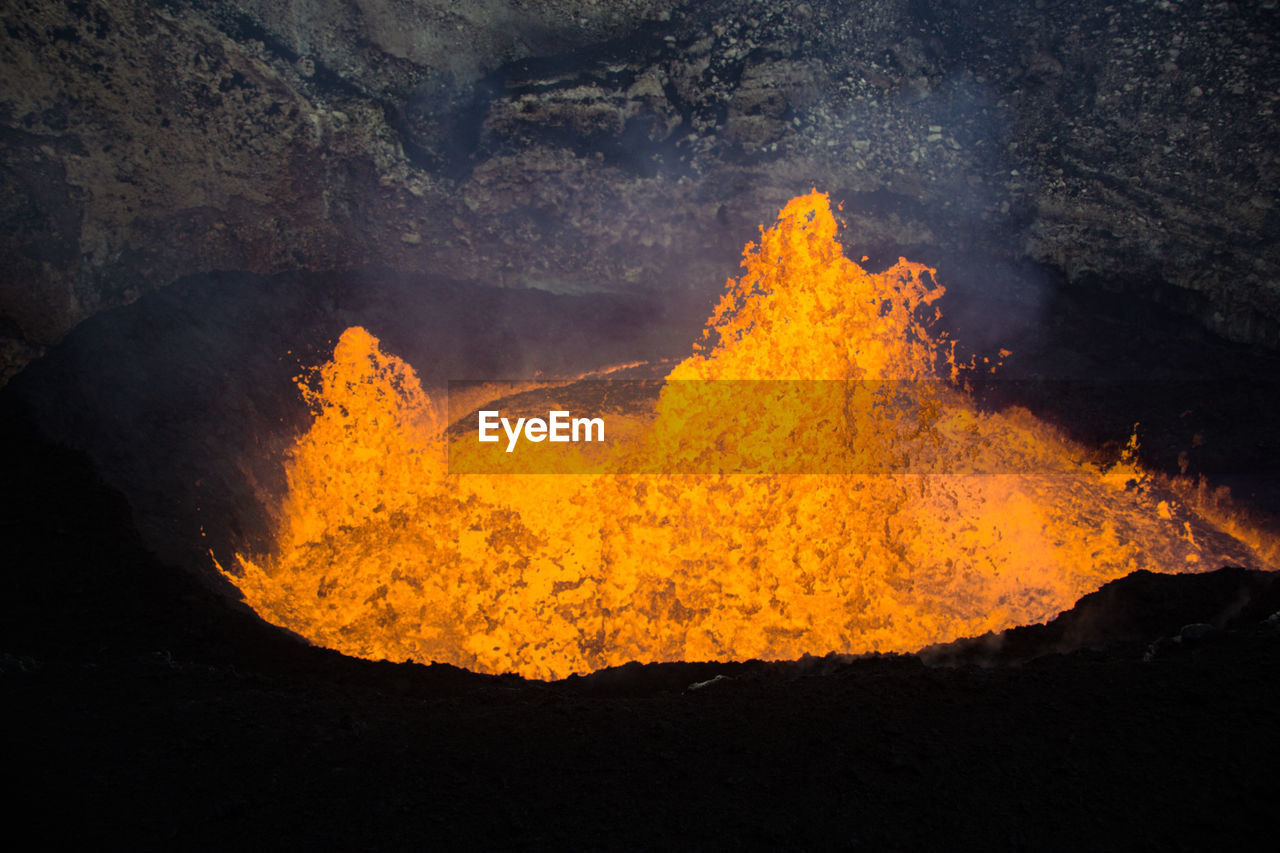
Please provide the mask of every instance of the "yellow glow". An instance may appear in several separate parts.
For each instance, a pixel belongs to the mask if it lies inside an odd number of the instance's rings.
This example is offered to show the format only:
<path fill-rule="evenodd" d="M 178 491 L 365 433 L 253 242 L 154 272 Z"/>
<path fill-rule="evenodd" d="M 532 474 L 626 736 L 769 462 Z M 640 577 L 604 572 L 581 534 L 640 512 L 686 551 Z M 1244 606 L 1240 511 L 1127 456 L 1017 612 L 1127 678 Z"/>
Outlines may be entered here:
<path fill-rule="evenodd" d="M 778 429 L 821 459 L 830 453 L 835 474 L 611 475 L 449 474 L 444 423 L 410 368 L 359 327 L 346 331 L 309 398 L 317 415 L 288 462 L 289 493 L 278 512 L 278 539 L 271 555 L 239 558 L 239 574 L 230 576 L 259 615 L 333 649 L 366 658 L 447 662 L 479 671 L 550 679 L 632 661 L 795 658 L 805 653 L 899 651 L 1050 618 L 1105 582 L 1138 569 L 1177 571 L 1216 568 L 1223 558 L 1194 536 L 1170 504 L 1133 485 L 1146 479 L 1131 453 L 1108 469 L 1023 410 L 983 414 L 960 392 L 933 381 L 939 345 L 918 320 L 941 294 L 927 268 L 904 261 L 876 276 L 842 256 L 827 196 L 816 192 L 794 199 L 744 255 L 744 275 L 731 281 L 694 354 L 670 371 L 669 380 L 853 380 L 843 395 L 792 396 L 763 393 L 685 396 L 676 381 L 666 385 L 651 417 L 631 424 L 633 441 L 611 452 L 652 456 L 654 471 L 713 452 L 747 470 L 775 448 Z M 589 448 L 543 444 L 533 449 L 561 471 L 599 470 Z M 982 476 L 942 473 L 974 459 L 980 469 L 1016 472 Z M 617 470 L 638 470 L 634 456 Z"/>

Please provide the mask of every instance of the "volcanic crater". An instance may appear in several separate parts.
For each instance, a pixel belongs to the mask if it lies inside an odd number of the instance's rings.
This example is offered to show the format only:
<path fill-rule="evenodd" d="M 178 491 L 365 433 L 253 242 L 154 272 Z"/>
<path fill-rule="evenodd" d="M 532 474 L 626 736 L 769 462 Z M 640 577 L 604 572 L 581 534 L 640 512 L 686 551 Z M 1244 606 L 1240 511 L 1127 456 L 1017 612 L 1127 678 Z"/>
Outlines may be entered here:
<path fill-rule="evenodd" d="M 917 2 L 509 3 L 118 3 L 24 0 L 3 11 L 0 236 L 9 263 L 0 297 L 5 582 L 0 651 L 15 819 L 55 842 L 151 847 L 902 849 L 937 847 L 1185 849 L 1253 843 L 1272 823 L 1280 644 L 1277 295 L 1276 4 L 959 3 L 939 10 Z M 473 417 L 483 406 L 521 415 L 561 409 L 602 413 L 612 441 L 589 451 L 548 444 L 478 456 Z"/>

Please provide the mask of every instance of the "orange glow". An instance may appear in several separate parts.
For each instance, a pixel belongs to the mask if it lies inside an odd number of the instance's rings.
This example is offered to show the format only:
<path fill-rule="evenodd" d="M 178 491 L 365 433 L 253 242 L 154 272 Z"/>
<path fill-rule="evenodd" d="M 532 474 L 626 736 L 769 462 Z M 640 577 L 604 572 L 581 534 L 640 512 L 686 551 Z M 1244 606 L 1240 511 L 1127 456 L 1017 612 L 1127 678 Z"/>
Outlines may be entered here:
<path fill-rule="evenodd" d="M 743 276 L 730 282 L 694 354 L 673 369 L 649 415 L 628 422 L 633 440 L 612 449 L 618 470 L 669 470 L 712 449 L 745 471 L 776 447 L 778 430 L 841 473 L 769 474 L 449 474 L 445 415 L 423 392 L 413 370 L 362 328 L 347 329 L 308 397 L 317 415 L 288 462 L 289 495 L 278 509 L 277 540 L 271 554 L 240 558 L 232 579 L 259 615 L 325 646 L 365 658 L 446 662 L 484 672 L 555 678 L 633 661 L 786 658 L 830 652 L 912 651 L 931 643 L 1047 620 L 1105 582 L 1136 570 L 1193 571 L 1261 561 L 1254 549 L 1206 524 L 1135 465 L 1132 452 L 1107 467 L 1023 410 L 983 414 L 958 389 L 933 381 L 940 347 L 921 322 L 941 292 L 927 268 L 904 261 L 874 276 L 842 255 L 827 197 L 815 191 L 790 202 L 745 254 Z M 687 397 L 682 380 L 783 380 L 853 380 L 842 395 L 757 393 Z M 562 472 L 600 470 L 579 446 L 541 444 Z M 1002 473 L 977 476 L 952 472 L 975 459 Z M 635 461 L 646 453 L 657 461 L 649 469 Z"/>

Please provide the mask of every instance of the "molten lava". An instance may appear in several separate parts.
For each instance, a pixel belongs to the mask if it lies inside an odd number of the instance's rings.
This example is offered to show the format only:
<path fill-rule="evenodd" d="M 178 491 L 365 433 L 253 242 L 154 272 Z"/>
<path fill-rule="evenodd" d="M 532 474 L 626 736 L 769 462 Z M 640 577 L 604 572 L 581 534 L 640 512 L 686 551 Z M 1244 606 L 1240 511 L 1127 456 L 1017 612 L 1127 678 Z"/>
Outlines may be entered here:
<path fill-rule="evenodd" d="M 448 420 L 423 391 L 413 370 L 362 328 L 347 329 L 308 397 L 316 417 L 287 464 L 288 485 L 271 554 L 240 562 L 231 578 L 260 616 L 328 647 L 365 658 L 447 662 L 478 671 L 551 679 L 633 661 L 783 658 L 830 652 L 913 651 L 928 644 L 1049 619 L 1107 581 L 1140 569 L 1190 572 L 1257 557 L 1236 539 L 1195 534 L 1182 508 L 1157 491 L 1131 455 L 1107 467 L 1024 411 L 982 413 L 958 388 L 937 381 L 940 346 L 921 321 L 941 293 L 927 268 L 904 261 L 875 276 L 843 256 L 826 196 L 816 192 L 793 200 L 744 256 L 744 275 L 730 283 L 693 355 L 671 371 L 650 416 L 615 453 L 611 470 L 679 472 L 715 453 L 718 470 L 758 471 L 780 447 L 805 447 L 808 473 L 450 474 Z M 602 470 L 571 447 L 538 445 L 565 472 Z"/>

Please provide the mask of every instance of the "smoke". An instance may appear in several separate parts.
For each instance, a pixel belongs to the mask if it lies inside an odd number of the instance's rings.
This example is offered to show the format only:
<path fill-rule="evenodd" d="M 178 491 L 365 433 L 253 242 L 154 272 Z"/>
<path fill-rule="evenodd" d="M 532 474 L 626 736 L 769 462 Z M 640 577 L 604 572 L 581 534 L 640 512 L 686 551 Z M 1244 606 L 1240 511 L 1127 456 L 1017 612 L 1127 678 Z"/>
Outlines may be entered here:
<path fill-rule="evenodd" d="M 639 295 L 601 294 L 559 295 L 537 290 L 517 290 L 376 270 L 346 273 L 262 275 L 227 273 L 186 278 L 123 309 L 98 315 L 79 326 L 51 355 L 31 365 L 4 390 L 3 403 L 29 418 L 51 439 L 87 452 L 106 481 L 128 496 L 145 543 L 167 561 L 200 571 L 216 581 L 207 554 L 211 548 L 225 563 L 236 550 L 259 550 L 270 542 L 273 520 L 263 512 L 284 491 L 283 462 L 296 436 L 307 427 L 311 414 L 298 397 L 296 379 L 327 357 L 341 332 L 350 325 L 365 325 L 410 358 L 430 393 L 442 395 L 448 379 L 571 375 L 636 358 L 656 359 L 686 355 L 690 335 L 659 301 Z"/>

